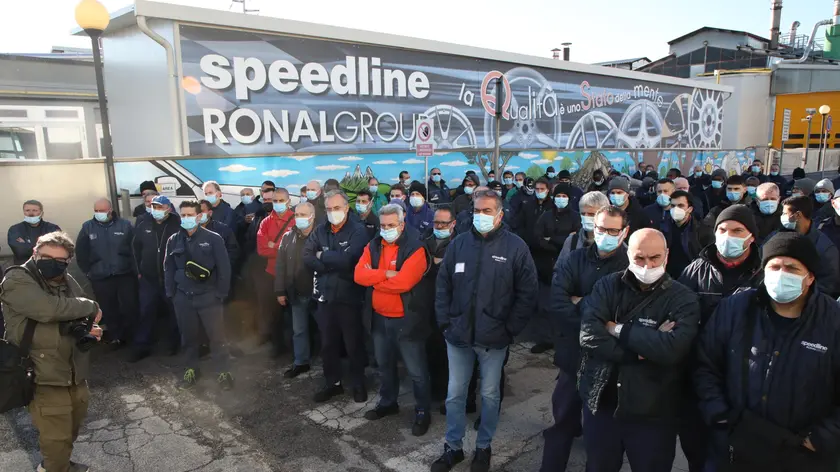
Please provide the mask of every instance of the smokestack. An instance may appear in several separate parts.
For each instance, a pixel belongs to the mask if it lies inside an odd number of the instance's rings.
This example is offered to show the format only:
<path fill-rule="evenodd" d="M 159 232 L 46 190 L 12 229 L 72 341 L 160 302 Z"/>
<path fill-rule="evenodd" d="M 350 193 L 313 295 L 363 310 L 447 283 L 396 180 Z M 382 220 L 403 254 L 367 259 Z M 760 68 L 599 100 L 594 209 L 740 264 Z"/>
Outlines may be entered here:
<path fill-rule="evenodd" d="M 562 43 L 563 49 L 563 60 L 565 61 L 569 61 L 570 59 L 570 47 L 572 43 L 568 42 L 564 43 Z"/>
<path fill-rule="evenodd" d="M 790 35 L 789 42 L 790 46 L 795 47 L 796 43 L 796 34 L 798 30 L 798 27 L 802 24 L 798 21 L 794 21 L 791 26 L 790 31 Z"/>
<path fill-rule="evenodd" d="M 553 48 L 551 52 L 552 52 L 552 59 L 557 60 L 561 59 L 560 58 L 560 55 L 561 49 L 557 48 Z"/>
<path fill-rule="evenodd" d="M 840 25 L 840 0 L 835 0 L 834 2 L 833 17 L 833 23 L 835 26 Z"/>
<path fill-rule="evenodd" d="M 771 0 L 771 19 L 770 42 L 769 49 L 773 50 L 778 48 L 779 42 L 782 5 L 782 0 Z"/>

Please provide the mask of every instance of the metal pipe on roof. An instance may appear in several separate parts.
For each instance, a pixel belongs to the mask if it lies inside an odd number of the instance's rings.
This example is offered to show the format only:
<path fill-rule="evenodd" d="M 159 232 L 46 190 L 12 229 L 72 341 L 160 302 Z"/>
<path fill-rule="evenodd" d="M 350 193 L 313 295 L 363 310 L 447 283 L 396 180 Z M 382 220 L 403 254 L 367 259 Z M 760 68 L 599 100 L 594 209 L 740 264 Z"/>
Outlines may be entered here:
<path fill-rule="evenodd" d="M 782 0 L 771 0 L 771 18 L 770 41 L 769 49 L 773 50 L 778 48 L 779 42 L 781 18 L 782 6 Z"/>
<path fill-rule="evenodd" d="M 797 59 L 782 60 L 780 63 L 805 63 L 813 50 L 817 32 L 821 26 L 826 26 L 831 25 L 833 20 L 822 20 L 816 23 L 810 36 L 809 40 L 801 57 Z M 835 5 L 839 0 L 835 0 Z"/>
<path fill-rule="evenodd" d="M 170 106 L 170 112 L 175 128 L 173 143 L 173 150 L 175 155 L 186 155 L 183 145 L 180 106 L 178 98 L 178 94 L 181 86 L 175 64 L 174 48 L 167 40 L 157 33 L 152 30 L 147 24 L 145 16 L 137 16 L 136 21 L 139 29 L 147 36 L 162 46 L 165 50 L 166 54 L 168 75 L 172 78 L 172 84 L 168 87 Z"/>
<path fill-rule="evenodd" d="M 791 26 L 790 30 L 789 41 L 789 45 L 793 47 L 795 47 L 795 41 L 796 35 L 798 28 L 801 24 L 799 21 L 794 21 Z"/>
<path fill-rule="evenodd" d="M 836 25 L 840 25 L 840 0 L 835 0 L 834 2 L 833 17 L 833 24 Z"/>

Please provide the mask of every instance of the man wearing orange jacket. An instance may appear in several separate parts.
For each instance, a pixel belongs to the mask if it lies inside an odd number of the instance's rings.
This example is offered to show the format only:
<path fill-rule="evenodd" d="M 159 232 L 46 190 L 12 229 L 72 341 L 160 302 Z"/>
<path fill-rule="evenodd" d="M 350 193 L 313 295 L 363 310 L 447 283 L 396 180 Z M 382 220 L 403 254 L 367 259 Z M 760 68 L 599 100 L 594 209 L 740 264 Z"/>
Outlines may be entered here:
<path fill-rule="evenodd" d="M 277 188 L 274 193 L 271 213 L 261 221 L 257 235 L 257 254 L 266 261 L 265 270 L 254 278 L 257 295 L 258 307 L 257 324 L 261 343 L 271 340 L 273 348 L 272 355 L 276 359 L 284 351 L 284 332 L 283 311 L 274 294 L 274 284 L 278 246 L 282 236 L 294 225 L 294 213 L 291 209 L 289 192 L 283 188 Z"/>
<path fill-rule="evenodd" d="M 357 284 L 367 287 L 364 321 L 367 329 L 372 332 L 375 354 L 381 377 L 380 398 L 378 405 L 364 415 L 367 420 L 376 420 L 399 413 L 397 399 L 399 391 L 399 382 L 396 365 L 398 354 L 401 354 L 413 386 L 415 401 L 415 418 L 412 429 L 412 435 L 421 436 L 427 432 L 431 422 L 430 407 L 429 376 L 424 343 L 431 332 L 430 321 L 424 317 L 424 311 L 417 309 L 420 302 L 414 299 L 414 288 L 421 280 L 427 268 L 426 252 L 421 242 L 416 238 L 405 237 L 405 211 L 400 205 L 390 204 L 379 209 L 380 232 L 365 248 L 362 256 L 355 268 L 354 279 Z"/>

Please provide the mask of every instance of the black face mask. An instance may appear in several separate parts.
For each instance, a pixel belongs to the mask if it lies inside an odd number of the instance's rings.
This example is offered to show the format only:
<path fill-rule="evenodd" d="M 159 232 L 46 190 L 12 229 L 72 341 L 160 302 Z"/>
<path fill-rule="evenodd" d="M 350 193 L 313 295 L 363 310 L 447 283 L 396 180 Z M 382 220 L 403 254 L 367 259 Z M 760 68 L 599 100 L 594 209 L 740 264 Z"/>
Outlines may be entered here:
<path fill-rule="evenodd" d="M 263 203 L 262 208 L 263 206 L 264 211 L 268 212 L 269 213 L 273 211 L 273 204 L 270 202 L 266 203 Z"/>
<path fill-rule="evenodd" d="M 49 280 L 57 278 L 61 276 L 66 272 L 69 263 L 51 259 L 41 259 L 36 262 L 36 266 L 45 279 Z"/>

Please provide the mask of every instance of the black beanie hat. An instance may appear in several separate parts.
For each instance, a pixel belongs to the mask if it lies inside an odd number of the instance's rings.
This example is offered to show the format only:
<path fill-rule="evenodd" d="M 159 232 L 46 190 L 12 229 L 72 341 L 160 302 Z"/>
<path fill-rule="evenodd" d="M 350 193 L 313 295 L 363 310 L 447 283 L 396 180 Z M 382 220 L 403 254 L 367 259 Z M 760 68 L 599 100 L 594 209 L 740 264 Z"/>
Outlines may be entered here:
<path fill-rule="evenodd" d="M 571 177 L 569 170 L 565 170 L 565 169 L 558 172 L 557 177 L 559 179 L 570 179 Z"/>
<path fill-rule="evenodd" d="M 418 192 L 424 197 L 422 198 L 426 198 L 427 193 L 425 185 L 424 185 L 418 181 L 413 181 L 410 186 L 409 189 L 409 195 L 414 192 Z"/>
<path fill-rule="evenodd" d="M 820 256 L 813 242 L 805 236 L 793 231 L 785 231 L 777 233 L 762 246 L 762 267 L 766 266 L 767 262 L 774 257 L 784 256 L 793 258 L 801 262 L 812 273 L 816 273 L 820 265 Z"/>
<path fill-rule="evenodd" d="M 568 197 L 573 196 L 571 195 L 572 189 L 570 184 L 564 183 L 559 183 L 552 189 L 552 196 L 556 196 L 560 194 L 564 194 Z"/>
<path fill-rule="evenodd" d="M 140 184 L 140 193 L 141 193 L 148 190 L 149 191 L 153 191 L 157 190 L 156 187 L 155 183 L 152 181 L 145 181 Z"/>
<path fill-rule="evenodd" d="M 716 220 L 714 230 L 724 221 L 735 221 L 744 225 L 751 234 L 757 238 L 759 231 L 752 211 L 747 205 L 736 204 L 728 207 L 720 213 Z"/>

